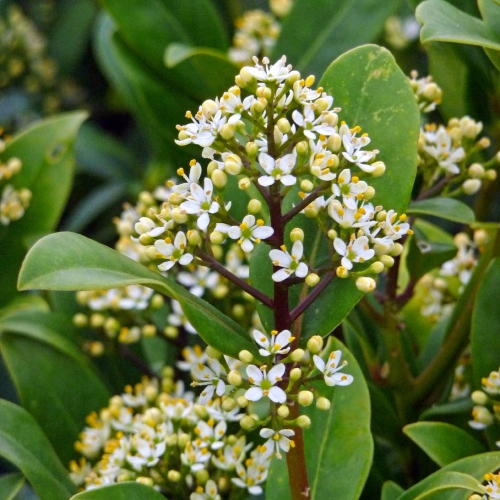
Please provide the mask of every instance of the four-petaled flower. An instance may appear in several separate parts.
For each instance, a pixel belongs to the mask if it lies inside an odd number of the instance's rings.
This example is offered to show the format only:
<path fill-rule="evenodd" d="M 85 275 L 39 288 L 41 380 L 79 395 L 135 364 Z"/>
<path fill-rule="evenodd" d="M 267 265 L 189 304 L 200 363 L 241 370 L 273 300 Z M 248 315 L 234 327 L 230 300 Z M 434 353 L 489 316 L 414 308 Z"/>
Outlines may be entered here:
<path fill-rule="evenodd" d="M 295 165 L 296 159 L 293 154 L 288 154 L 279 159 L 275 160 L 266 153 L 261 153 L 259 156 L 259 163 L 268 175 L 263 175 L 258 178 L 258 183 L 262 186 L 269 186 L 273 184 L 277 181 L 280 181 L 283 185 L 288 186 L 294 185 L 296 182 L 296 177 L 290 174 Z"/>
<path fill-rule="evenodd" d="M 339 238 L 335 238 L 334 243 L 334 248 L 342 257 L 341 263 L 347 270 L 351 270 L 353 266 L 353 263 L 361 263 L 372 258 L 375 254 L 374 250 L 369 248 L 368 241 L 369 243 L 368 237 L 362 236 L 351 240 L 347 246 L 344 241 Z"/>
<path fill-rule="evenodd" d="M 206 230 L 210 221 L 210 214 L 213 214 L 219 211 L 220 206 L 218 202 L 212 200 L 213 190 L 213 186 L 212 181 L 208 178 L 204 178 L 204 188 L 193 182 L 190 187 L 191 194 L 186 202 L 181 203 L 180 208 L 184 210 L 189 214 L 198 215 L 197 224 L 198 228 L 204 231 Z"/>
<path fill-rule="evenodd" d="M 242 250 L 249 253 L 254 247 L 254 243 L 260 243 L 260 240 L 269 238 L 274 232 L 273 228 L 268 226 L 264 226 L 264 221 L 260 219 L 256 221 L 254 215 L 248 215 L 243 218 L 242 223 L 238 226 L 230 226 L 227 224 L 220 223 L 216 224 L 215 230 L 228 235 L 231 239 L 236 239 L 241 246 Z"/>
<path fill-rule="evenodd" d="M 347 365 L 346 361 L 339 365 L 342 354 L 341 350 L 337 350 L 330 353 L 330 354 L 326 362 L 320 357 L 318 355 L 314 355 L 313 360 L 316 367 L 324 376 L 325 383 L 329 386 L 333 386 L 337 385 L 344 386 L 351 384 L 354 378 L 351 375 L 342 373 L 338 373 L 343 367 Z"/>
<path fill-rule="evenodd" d="M 198 402 L 199 404 L 203 405 L 209 402 L 213 397 L 215 392 L 219 397 L 225 394 L 226 385 L 223 379 L 227 376 L 224 370 L 218 360 L 209 358 L 210 368 L 202 364 L 193 365 L 190 372 L 195 380 L 191 385 L 195 386 L 202 385 L 207 386 L 200 395 Z"/>
<path fill-rule="evenodd" d="M 283 429 L 278 431 L 268 428 L 263 428 L 260 432 L 260 436 L 268 440 L 263 446 L 263 450 L 264 455 L 275 453 L 275 456 L 279 459 L 283 458 L 279 450 L 283 450 L 284 452 L 288 452 L 290 448 L 295 446 L 294 441 L 289 439 L 291 437 L 295 434 L 293 430 L 289 429 Z"/>
<path fill-rule="evenodd" d="M 250 384 L 253 385 L 244 394 L 245 398 L 251 401 L 258 401 L 263 397 L 267 397 L 272 401 L 276 403 L 285 403 L 287 398 L 284 390 L 274 384 L 282 380 L 282 377 L 285 371 L 285 366 L 283 363 L 276 365 L 267 373 L 265 367 L 259 368 L 254 365 L 249 365 L 246 369 Z"/>
<path fill-rule="evenodd" d="M 252 334 L 256 342 L 262 347 L 258 352 L 263 356 L 282 354 L 289 353 L 290 347 L 286 347 L 294 340 L 289 330 L 284 330 L 278 333 L 275 329 L 271 333 L 271 338 L 258 330 L 253 330 Z"/>
<path fill-rule="evenodd" d="M 293 244 L 291 255 L 290 255 L 283 244 L 280 250 L 274 249 L 269 252 L 269 255 L 274 265 L 282 268 L 277 271 L 272 275 L 272 279 L 276 282 L 281 282 L 290 276 L 295 273 L 297 277 L 304 278 L 308 272 L 308 265 L 300 261 L 303 255 L 303 243 L 299 240 Z"/>
<path fill-rule="evenodd" d="M 193 255 L 185 252 L 187 241 L 185 234 L 181 230 L 176 234 L 173 245 L 170 238 L 165 238 L 165 240 L 159 240 L 155 241 L 155 246 L 158 251 L 158 257 L 168 259 L 157 267 L 162 271 L 166 271 L 173 267 L 173 266 L 177 261 L 182 265 L 188 265 L 193 259 Z"/>

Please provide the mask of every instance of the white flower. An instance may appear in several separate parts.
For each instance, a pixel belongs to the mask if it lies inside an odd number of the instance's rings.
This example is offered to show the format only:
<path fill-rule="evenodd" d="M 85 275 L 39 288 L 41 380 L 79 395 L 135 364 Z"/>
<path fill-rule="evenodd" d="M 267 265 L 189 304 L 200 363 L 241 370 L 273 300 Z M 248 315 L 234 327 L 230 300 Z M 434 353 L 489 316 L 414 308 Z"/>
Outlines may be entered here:
<path fill-rule="evenodd" d="M 500 394 L 500 371 L 492 371 L 488 378 L 484 377 L 481 380 L 484 391 L 491 395 L 496 396 Z"/>
<path fill-rule="evenodd" d="M 494 422 L 494 417 L 489 410 L 485 406 L 477 405 L 473 407 L 472 414 L 473 420 L 468 422 L 470 427 L 476 430 L 483 430 L 489 426 Z"/>
<path fill-rule="evenodd" d="M 206 447 L 201 448 L 196 446 L 191 442 L 188 442 L 185 448 L 185 452 L 181 454 L 181 463 L 189 467 L 191 472 L 196 473 L 196 472 L 205 468 L 205 462 L 210 461 L 211 454 Z"/>
<path fill-rule="evenodd" d="M 279 431 L 274 430 L 269 428 L 263 428 L 260 432 L 260 436 L 268 440 L 263 446 L 264 450 L 262 450 L 265 455 L 269 452 L 272 454 L 274 451 L 277 458 L 281 460 L 282 456 L 279 451 L 281 448 L 284 452 L 288 452 L 291 446 L 294 446 L 293 441 L 289 439 L 291 437 L 295 434 L 293 430 L 289 429 L 283 429 Z"/>
<path fill-rule="evenodd" d="M 286 402 L 286 393 L 279 387 L 275 386 L 276 383 L 282 380 L 282 377 L 285 371 L 285 366 L 283 363 L 276 365 L 267 373 L 265 368 L 261 369 L 254 365 L 249 365 L 246 369 L 250 384 L 253 385 L 244 394 L 245 398 L 251 401 L 258 401 L 263 397 L 267 397 L 272 401 L 276 403 L 282 403 Z"/>
<path fill-rule="evenodd" d="M 289 186 L 296 184 L 296 177 L 290 174 L 295 165 L 296 159 L 294 154 L 288 154 L 281 158 L 275 160 L 266 153 L 259 153 L 259 163 L 268 175 L 260 176 L 258 179 L 258 183 L 262 186 L 269 186 L 273 184 L 277 181 L 281 181 L 282 185 Z"/>
<path fill-rule="evenodd" d="M 208 356 L 204 350 L 198 345 L 196 345 L 192 348 L 188 346 L 183 348 L 181 353 L 185 361 L 179 361 L 175 364 L 180 370 L 185 371 L 190 371 L 193 366 L 200 364 L 204 364 L 208 360 Z"/>
<path fill-rule="evenodd" d="M 444 127 L 440 126 L 437 131 L 431 131 L 423 132 L 425 139 L 428 144 L 424 146 L 424 151 L 436 160 L 440 168 L 451 174 L 460 174 L 460 169 L 457 164 L 457 163 L 464 159 L 466 153 L 462 147 L 454 148 L 452 139 Z"/>
<path fill-rule="evenodd" d="M 345 124 L 340 127 L 339 132 L 342 138 L 343 145 L 346 151 L 341 154 L 351 163 L 356 164 L 359 168 L 368 173 L 373 172 L 376 168 L 374 164 L 368 164 L 367 162 L 374 158 L 378 152 L 377 150 L 371 151 L 361 151 L 361 148 L 367 145 L 371 141 L 367 135 L 363 135 L 359 138 L 355 135 L 361 129 L 357 127 L 350 129 Z"/>
<path fill-rule="evenodd" d="M 226 375 L 225 371 L 217 359 L 209 359 L 210 368 L 201 364 L 193 365 L 191 371 L 192 377 L 196 380 L 190 385 L 195 386 L 207 386 L 200 395 L 198 402 L 199 404 L 203 405 L 209 402 L 213 397 L 215 392 L 219 397 L 224 395 L 226 386 L 225 382 L 223 379 Z"/>
<path fill-rule="evenodd" d="M 264 82 L 281 82 L 287 78 L 291 70 L 291 66 L 286 64 L 286 57 L 282 55 L 282 58 L 269 67 L 269 60 L 266 56 L 261 60 L 265 67 L 258 64 L 258 60 L 255 56 L 253 59 L 256 67 L 245 67 L 244 69 L 259 81 Z"/>
<path fill-rule="evenodd" d="M 316 355 L 313 356 L 313 360 L 316 367 L 324 376 L 325 383 L 329 386 L 333 386 L 337 385 L 344 386 L 351 384 L 353 380 L 353 378 L 350 374 L 336 373 L 348 364 L 345 360 L 339 367 L 339 364 L 342 354 L 340 350 L 336 351 L 332 351 L 329 356 L 326 363 L 322 358 Z"/>
<path fill-rule="evenodd" d="M 275 329 L 271 333 L 271 338 L 258 330 L 253 330 L 252 334 L 256 342 L 262 347 L 259 351 L 261 355 L 266 356 L 289 353 L 290 347 L 286 347 L 294 340 L 289 330 L 284 330 L 278 333 Z"/>
<path fill-rule="evenodd" d="M 182 265 L 188 265 L 193 259 L 193 254 L 185 253 L 187 241 L 185 234 L 181 231 L 176 234 L 173 245 L 171 242 L 171 238 L 167 238 L 164 240 L 159 240 L 155 241 L 155 246 L 159 253 L 158 257 L 168 259 L 157 267 L 162 271 L 166 271 L 172 268 L 175 263 L 178 262 Z"/>
<path fill-rule="evenodd" d="M 165 452 L 166 446 L 166 442 L 162 441 L 158 443 L 154 443 L 152 440 L 140 438 L 139 435 L 134 435 L 133 440 L 134 449 L 137 451 L 136 455 L 128 455 L 127 460 L 136 471 L 140 471 L 143 466 L 152 467 L 156 465 Z"/>
<path fill-rule="evenodd" d="M 195 270 L 190 272 L 179 272 L 177 275 L 178 282 L 189 289 L 189 292 L 198 297 L 202 297 L 206 289 L 212 290 L 219 284 L 219 276 L 216 272 L 212 272 L 209 267 L 201 266 L 197 266 Z"/>
<path fill-rule="evenodd" d="M 336 197 L 343 196 L 343 202 L 348 209 L 357 210 L 357 201 L 363 198 L 362 194 L 366 191 L 368 184 L 363 181 L 359 181 L 358 177 L 352 176 L 349 169 L 345 169 L 338 175 L 337 182 L 332 184 L 332 191 Z"/>
<path fill-rule="evenodd" d="M 229 236 L 230 238 L 238 240 L 238 244 L 240 244 L 243 251 L 248 252 L 252 251 L 254 247 L 253 242 L 260 243 L 260 240 L 269 238 L 274 232 L 273 228 L 268 226 L 264 226 L 264 221 L 260 219 L 256 221 L 254 215 L 246 215 L 239 226 L 228 226 L 230 225 L 220 223 L 216 224 L 215 231 L 219 231 Z"/>
<path fill-rule="evenodd" d="M 213 480 L 209 479 L 206 483 L 204 493 L 202 491 L 198 492 L 193 492 L 190 496 L 190 500 L 222 500 L 218 492 L 216 484 Z"/>
<path fill-rule="evenodd" d="M 223 449 L 219 450 L 217 456 L 213 455 L 212 460 L 213 464 L 220 470 L 234 470 L 236 463 L 241 463 L 245 459 L 246 451 L 251 448 L 252 444 L 246 444 L 246 438 L 243 434 L 234 444 L 226 444 Z"/>
<path fill-rule="evenodd" d="M 372 258 L 375 254 L 374 250 L 369 248 L 368 244 L 369 240 L 366 236 L 362 236 L 355 239 L 351 239 L 347 246 L 344 241 L 339 238 L 335 238 L 334 243 L 334 249 L 342 256 L 341 265 L 350 271 L 353 267 L 353 263 L 361 263 Z"/>
<path fill-rule="evenodd" d="M 209 444 L 212 450 L 216 450 L 223 447 L 224 445 L 223 439 L 227 430 L 227 423 L 223 420 L 219 421 L 214 428 L 214 421 L 209 419 L 208 423 L 202 420 L 200 420 L 197 424 L 194 431 L 197 436 L 202 439 L 204 443 Z"/>
<path fill-rule="evenodd" d="M 268 470 L 263 468 L 260 464 L 256 463 L 249 459 L 250 464 L 247 469 L 240 463 L 236 463 L 236 469 L 239 477 L 230 479 L 235 485 L 243 489 L 248 489 L 248 492 L 253 495 L 257 495 L 261 494 L 263 490 L 259 485 L 265 481 L 268 474 Z"/>
<path fill-rule="evenodd" d="M 302 278 L 306 276 L 308 272 L 308 265 L 300 261 L 303 255 L 303 243 L 299 240 L 294 243 L 291 254 L 290 255 L 283 244 L 282 250 L 272 249 L 269 254 L 274 266 L 278 266 L 282 268 L 272 275 L 272 279 L 277 282 L 281 282 L 290 276 L 295 273 L 297 277 Z"/>
<path fill-rule="evenodd" d="M 327 142 L 320 139 L 316 144 L 312 139 L 309 142 L 311 153 L 309 161 L 309 167 L 310 173 L 321 180 L 330 181 L 334 179 L 337 176 L 329 170 L 336 165 L 333 158 L 333 153 L 332 153 L 326 149 Z"/>
<path fill-rule="evenodd" d="M 335 133 L 335 128 L 326 123 L 323 122 L 324 116 L 322 113 L 316 118 L 313 105 L 308 103 L 304 105 L 303 114 L 296 110 L 292 113 L 292 119 L 299 127 L 303 127 L 303 134 L 309 139 L 316 140 L 316 134 L 324 136 L 329 136 Z M 330 95 L 324 98 L 330 101 L 329 108 L 333 102 L 333 99 Z"/>
<path fill-rule="evenodd" d="M 212 200 L 213 190 L 213 186 L 212 181 L 208 178 L 204 178 L 204 188 L 193 182 L 190 187 L 191 194 L 188 200 L 180 204 L 180 208 L 186 211 L 186 213 L 198 216 L 197 221 L 197 225 L 201 231 L 205 231 L 207 228 L 210 221 L 210 214 L 218 212 L 220 206 L 217 202 Z"/>

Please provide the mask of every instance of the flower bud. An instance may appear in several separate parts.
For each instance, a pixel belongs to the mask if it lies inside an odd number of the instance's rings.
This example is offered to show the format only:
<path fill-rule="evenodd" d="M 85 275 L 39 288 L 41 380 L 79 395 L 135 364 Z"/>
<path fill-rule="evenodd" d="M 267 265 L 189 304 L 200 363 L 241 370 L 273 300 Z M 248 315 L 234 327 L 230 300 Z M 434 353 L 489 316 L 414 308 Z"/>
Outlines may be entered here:
<path fill-rule="evenodd" d="M 309 273 L 305 279 L 306 284 L 310 287 L 314 287 L 315 286 L 320 282 L 320 278 L 317 274 L 313 273 Z"/>
<path fill-rule="evenodd" d="M 104 323 L 103 327 L 104 331 L 108 338 L 115 338 L 121 327 L 120 323 L 116 318 L 110 317 L 109 316 Z"/>
<path fill-rule="evenodd" d="M 387 268 L 389 268 L 393 266 L 394 264 L 394 258 L 388 255 L 382 255 L 380 256 L 379 257 L 379 261 Z"/>
<path fill-rule="evenodd" d="M 228 374 L 227 379 L 228 383 L 234 387 L 238 387 L 242 384 L 243 380 L 241 374 L 236 370 L 231 370 Z"/>
<path fill-rule="evenodd" d="M 239 189 L 245 190 L 249 188 L 251 184 L 251 183 L 250 179 L 245 177 L 239 180 L 238 185 Z"/>
<path fill-rule="evenodd" d="M 305 179 L 301 181 L 300 186 L 301 190 L 305 192 L 311 192 L 314 188 L 314 184 L 310 181 L 311 180 Z"/>
<path fill-rule="evenodd" d="M 378 274 L 384 271 L 385 267 L 383 263 L 379 261 L 375 262 L 373 262 L 369 267 L 367 271 L 373 273 Z"/>
<path fill-rule="evenodd" d="M 98 341 L 93 341 L 95 342 L 91 342 L 88 346 L 88 351 L 91 356 L 98 357 L 104 354 L 105 348 L 103 343 Z"/>
<path fill-rule="evenodd" d="M 472 179 L 468 179 L 463 182 L 462 187 L 463 192 L 467 195 L 472 195 L 478 192 L 481 186 L 481 180 L 476 178 Z"/>
<path fill-rule="evenodd" d="M 272 95 L 272 91 L 269 87 L 265 86 L 260 86 L 262 87 L 258 87 L 255 93 L 255 95 L 259 98 L 263 98 L 267 100 L 271 99 Z"/>
<path fill-rule="evenodd" d="M 219 131 L 219 135 L 226 141 L 230 140 L 234 137 L 236 128 L 233 124 L 226 123 L 221 127 Z"/>
<path fill-rule="evenodd" d="M 485 171 L 484 167 L 479 163 L 473 163 L 468 169 L 468 175 L 472 178 L 479 178 L 479 179 L 484 177 Z"/>
<path fill-rule="evenodd" d="M 246 364 L 251 364 L 254 360 L 254 358 L 252 354 L 247 350 L 243 350 L 239 352 L 238 356 L 240 360 L 241 361 Z"/>
<path fill-rule="evenodd" d="M 78 313 L 73 316 L 73 323 L 76 327 L 83 328 L 87 326 L 88 324 L 88 319 L 86 315 L 82 313 Z"/>
<path fill-rule="evenodd" d="M 374 279 L 367 277 L 361 277 L 356 280 L 356 287 L 361 291 L 365 293 L 370 292 L 376 288 L 376 283 Z"/>
<path fill-rule="evenodd" d="M 217 169 L 215 170 L 214 170 L 211 176 L 211 180 L 212 180 L 214 186 L 219 189 L 223 189 L 226 186 L 227 182 L 227 176 L 226 174 L 223 170 Z"/>
<path fill-rule="evenodd" d="M 126 472 L 118 475 L 116 481 L 117 483 L 129 481 L 132 481 L 133 479 L 130 472 Z"/>
<path fill-rule="evenodd" d="M 205 469 L 201 469 L 196 472 L 196 481 L 198 485 L 203 486 L 205 485 L 210 478 L 210 476 L 207 470 Z"/>
<path fill-rule="evenodd" d="M 211 346 L 207 346 L 206 351 L 207 354 L 210 358 L 219 360 L 220 359 L 222 358 L 222 353 L 213 347 Z"/>
<path fill-rule="evenodd" d="M 156 327 L 152 324 L 147 324 L 142 327 L 142 335 L 146 337 L 152 337 L 156 335 Z"/>
<path fill-rule="evenodd" d="M 422 92 L 423 97 L 429 101 L 433 102 L 440 103 L 442 96 L 442 91 L 433 81 L 425 86 L 423 93 Z"/>
<path fill-rule="evenodd" d="M 450 129 L 449 134 L 455 144 L 458 144 L 462 140 L 463 134 L 461 129 L 457 127 Z"/>
<path fill-rule="evenodd" d="M 241 396 L 236 399 L 237 405 L 241 408 L 245 408 L 248 406 L 249 402 L 244 396 Z"/>
<path fill-rule="evenodd" d="M 372 166 L 376 167 L 375 168 L 371 173 L 372 177 L 378 177 L 382 176 L 385 172 L 386 168 L 385 163 L 381 161 L 376 161 Z"/>
<path fill-rule="evenodd" d="M 330 240 L 335 240 L 333 239 L 337 238 L 338 234 L 335 230 L 331 229 L 330 229 L 327 234 L 327 235 Z"/>
<path fill-rule="evenodd" d="M 168 471 L 167 476 L 168 480 L 175 483 L 179 482 L 181 478 L 181 476 L 180 472 L 172 469 Z"/>
<path fill-rule="evenodd" d="M 251 199 L 247 205 L 247 209 L 250 214 L 257 214 L 261 211 L 262 207 L 262 203 L 257 199 Z"/>
<path fill-rule="evenodd" d="M 213 231 L 210 235 L 209 237 L 212 244 L 220 244 L 226 239 L 226 235 L 218 231 Z"/>
<path fill-rule="evenodd" d="M 303 156 L 307 154 L 309 150 L 309 147 L 306 141 L 302 141 L 296 144 L 296 152 L 299 156 Z"/>
<path fill-rule="evenodd" d="M 243 67 L 240 71 L 239 75 L 242 80 L 247 84 L 253 81 L 256 78 L 249 72 L 247 67 Z"/>
<path fill-rule="evenodd" d="M 257 425 L 257 423 L 255 419 L 248 415 L 246 415 L 242 417 L 240 421 L 240 425 L 243 430 L 250 431 L 254 429 Z"/>
<path fill-rule="evenodd" d="M 310 338 L 307 343 L 307 348 L 311 353 L 312 354 L 319 354 L 323 347 L 323 339 L 320 335 L 315 335 Z"/>
<path fill-rule="evenodd" d="M 474 243 L 477 247 L 481 247 L 485 245 L 487 242 L 489 238 L 488 237 L 488 233 L 483 229 L 479 229 L 474 232 L 473 238 L 474 242 Z"/>
<path fill-rule="evenodd" d="M 303 360 L 305 353 L 303 349 L 298 348 L 293 351 L 292 352 L 289 356 L 290 360 L 294 362 L 295 363 L 301 362 Z"/>
<path fill-rule="evenodd" d="M 217 480 L 217 485 L 219 493 L 228 493 L 231 488 L 232 482 L 231 484 L 229 480 L 226 476 L 222 476 Z"/>
<path fill-rule="evenodd" d="M 484 497 L 480 495 L 476 494 L 471 495 L 468 499 L 469 500 L 482 500 Z"/>
<path fill-rule="evenodd" d="M 245 307 L 241 304 L 235 304 L 232 309 L 232 313 L 235 318 L 237 319 L 241 319 L 246 316 L 246 311 Z"/>
<path fill-rule="evenodd" d="M 258 145 L 254 142 L 249 142 L 245 145 L 245 149 L 249 157 L 252 158 L 256 157 L 258 153 Z"/>
<path fill-rule="evenodd" d="M 290 233 L 290 239 L 293 243 L 297 241 L 299 241 L 303 242 L 304 238 L 304 231 L 300 228 L 294 228 Z"/>
<path fill-rule="evenodd" d="M 154 245 L 149 245 L 145 250 L 145 254 L 146 256 L 150 261 L 155 260 L 158 258 L 157 255 L 158 251 Z"/>
<path fill-rule="evenodd" d="M 286 83 L 289 85 L 292 85 L 299 80 L 300 80 L 301 76 L 299 72 L 295 70 L 293 71 L 291 71 L 286 79 Z"/>
<path fill-rule="evenodd" d="M 363 198 L 366 202 L 367 201 L 371 199 L 375 196 L 375 189 L 371 186 L 367 186 L 363 194 Z"/>
<path fill-rule="evenodd" d="M 403 250 L 403 246 L 399 243 L 395 242 L 393 247 L 391 251 L 389 252 L 391 256 L 397 257 L 398 256 L 402 254 Z"/>
<path fill-rule="evenodd" d="M 311 426 L 311 422 L 310 418 L 306 415 L 300 415 L 296 420 L 296 425 L 301 428 L 306 429 L 310 427 Z"/>
<path fill-rule="evenodd" d="M 316 400 L 316 407 L 320 410 L 326 411 L 330 410 L 331 406 L 331 401 L 324 397 L 321 397 Z"/>
<path fill-rule="evenodd" d="M 311 391 L 303 390 L 298 393 L 298 403 L 303 406 L 310 406 L 314 401 L 314 396 L 312 392 Z"/>
<path fill-rule="evenodd" d="M 216 102 L 214 101 L 209 99 L 209 100 L 204 101 L 201 107 L 202 108 L 202 112 L 205 117 L 209 119 L 213 117 L 217 112 L 218 110 L 218 106 Z"/>
<path fill-rule="evenodd" d="M 304 215 L 309 218 L 315 218 L 318 216 L 319 212 L 317 207 L 315 204 L 311 203 L 304 209 Z"/>
<path fill-rule="evenodd" d="M 222 299 L 226 297 L 229 291 L 229 288 L 224 284 L 218 284 L 213 290 L 212 288 L 212 293 L 214 297 L 218 299 Z"/>
<path fill-rule="evenodd" d="M 155 240 L 153 240 L 155 239 L 147 234 L 143 234 L 139 236 L 139 243 L 140 241 L 141 245 L 148 246 L 153 244 Z"/>
<path fill-rule="evenodd" d="M 187 212 L 179 207 L 175 207 L 172 211 L 172 217 L 176 224 L 183 224 L 187 221 L 189 216 L 188 216 Z"/>
<path fill-rule="evenodd" d="M 224 411 L 228 412 L 233 410 L 236 406 L 236 401 L 232 398 L 228 397 L 222 402 L 221 407 Z"/>
<path fill-rule="evenodd" d="M 342 278 L 346 278 L 349 276 L 349 272 L 344 266 L 340 266 L 336 269 L 336 273 L 338 277 Z"/>
<path fill-rule="evenodd" d="M 173 340 L 177 338 L 178 338 L 179 332 L 178 328 L 174 326 L 166 326 L 163 332 L 166 337 Z"/>
<path fill-rule="evenodd" d="M 289 416 L 290 412 L 289 408 L 285 405 L 280 405 L 277 410 L 277 414 L 282 418 L 286 418 L 285 419 Z"/>
<path fill-rule="evenodd" d="M 496 180 L 497 176 L 497 174 L 496 170 L 492 169 L 488 169 L 485 173 L 485 179 L 491 181 Z"/>
<path fill-rule="evenodd" d="M 152 478 L 150 477 L 146 477 L 140 476 L 142 477 L 137 477 L 136 482 L 152 487 L 154 486 L 154 482 Z"/>
<path fill-rule="evenodd" d="M 295 382 L 299 380 L 302 376 L 302 370 L 301 372 L 300 368 L 293 368 L 290 372 L 290 380 L 291 382 Z"/>
<path fill-rule="evenodd" d="M 102 314 L 98 313 L 93 313 L 90 317 L 90 326 L 93 328 L 100 328 L 104 325 L 105 319 L 105 318 Z"/>
<path fill-rule="evenodd" d="M 231 175 L 239 175 L 242 169 L 242 163 L 241 159 L 238 155 L 232 154 L 227 157 L 225 162 L 224 164 L 224 168 L 227 173 Z"/>
<path fill-rule="evenodd" d="M 339 152 L 342 145 L 342 140 L 340 135 L 335 133 L 331 135 L 330 135 L 327 142 L 327 146 L 328 150 L 334 153 L 335 153 Z"/>
<path fill-rule="evenodd" d="M 489 399 L 487 395 L 482 391 L 478 390 L 472 392 L 471 397 L 472 401 L 477 405 L 486 405 Z"/>
<path fill-rule="evenodd" d="M 486 137 L 482 137 L 477 143 L 478 146 L 484 149 L 485 149 L 489 147 L 491 143 L 490 139 Z"/>
<path fill-rule="evenodd" d="M 252 104 L 250 108 L 251 114 L 255 117 L 257 117 L 261 115 L 264 111 L 266 107 L 266 105 L 261 101 L 257 100 L 252 103 Z"/>
<path fill-rule="evenodd" d="M 277 124 L 276 124 L 279 130 L 284 134 L 288 134 L 290 131 L 291 125 L 290 127 L 290 122 L 285 118 L 280 118 L 277 122 Z"/>
<path fill-rule="evenodd" d="M 217 260 L 221 260 L 222 257 L 224 252 L 223 253 L 223 248 L 218 244 L 213 244 L 212 248 L 212 252 L 215 259 Z"/>
<path fill-rule="evenodd" d="M 152 219 L 145 217 L 141 217 L 134 227 L 136 232 L 140 235 L 146 233 L 155 228 L 156 225 Z"/>

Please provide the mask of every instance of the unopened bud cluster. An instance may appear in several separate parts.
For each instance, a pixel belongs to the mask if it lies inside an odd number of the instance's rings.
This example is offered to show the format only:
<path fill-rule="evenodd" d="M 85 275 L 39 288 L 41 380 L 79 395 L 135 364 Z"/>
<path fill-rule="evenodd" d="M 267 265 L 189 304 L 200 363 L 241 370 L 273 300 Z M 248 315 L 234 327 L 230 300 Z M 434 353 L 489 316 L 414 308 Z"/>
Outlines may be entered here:
<path fill-rule="evenodd" d="M 12 222 L 20 219 L 24 215 L 26 210 L 29 206 L 32 194 L 30 190 L 26 188 L 17 188 L 9 181 L 21 171 L 22 167 L 21 161 L 17 158 L 11 158 L 4 164 L 0 159 L 0 224 L 6 226 Z M 3 140 L 0 145 L 4 147 Z"/>

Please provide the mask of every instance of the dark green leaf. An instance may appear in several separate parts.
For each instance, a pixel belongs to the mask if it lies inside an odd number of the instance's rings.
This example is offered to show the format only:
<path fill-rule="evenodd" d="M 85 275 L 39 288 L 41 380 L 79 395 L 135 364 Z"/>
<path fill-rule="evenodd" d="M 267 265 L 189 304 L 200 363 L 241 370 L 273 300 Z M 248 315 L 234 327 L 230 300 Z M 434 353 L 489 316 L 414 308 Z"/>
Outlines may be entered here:
<path fill-rule="evenodd" d="M 333 350 L 340 349 L 348 364 L 344 372 L 354 375 L 354 382 L 348 387 L 326 387 L 323 381 L 314 384 L 321 394 L 331 400 L 331 411 L 320 411 L 313 405 L 303 410 L 311 418 L 312 424 L 311 428 L 304 431 L 306 458 L 312 500 L 320 500 L 332 498 L 341 498 L 347 500 L 354 500 L 359 498 L 370 469 L 373 452 L 373 443 L 370 430 L 370 400 L 367 386 L 362 373 L 354 358 L 341 342 L 332 337 L 325 352 L 325 357 Z M 285 473 L 286 469 L 278 460 L 274 460 L 271 466 L 268 484 L 273 486 L 268 489 L 267 498 L 271 500 L 289 498 L 288 484 Z"/>
<path fill-rule="evenodd" d="M 442 418 L 446 416 L 450 416 L 468 413 L 472 410 L 473 406 L 473 402 L 469 397 L 465 397 L 465 398 L 441 404 L 437 404 L 425 410 L 420 416 L 420 420 L 434 419 L 438 418 Z"/>
<path fill-rule="evenodd" d="M 451 198 L 430 198 L 425 200 L 415 201 L 410 204 L 407 209 L 407 214 L 418 215 L 428 215 L 464 224 L 470 224 L 475 222 L 474 212 L 464 203 Z"/>
<path fill-rule="evenodd" d="M 141 284 L 154 289 L 179 301 L 189 321 L 206 342 L 225 354 L 237 358 L 240 351 L 244 349 L 249 350 L 259 357 L 255 344 L 251 341 L 247 332 L 235 322 L 204 301 L 194 296 L 172 280 L 152 271 L 123 255 L 107 247 L 82 236 L 72 233 L 57 233 L 46 237 L 36 243 L 28 254 L 23 264 L 19 278 L 19 289 L 82 290 L 89 290 L 121 287 L 133 284 Z"/>
<path fill-rule="evenodd" d="M 436 474 L 432 481 L 429 482 L 425 491 L 414 497 L 414 500 L 423 500 L 434 496 L 437 492 L 443 492 L 443 490 L 460 490 L 465 489 L 472 493 L 479 491 L 479 485 L 478 480 L 468 474 L 464 474 L 459 472 L 444 471 Z M 443 498 L 441 493 L 439 498 Z M 462 495 L 464 493 L 456 492 Z"/>
<path fill-rule="evenodd" d="M 153 500 L 165 500 L 164 496 L 152 488 L 135 482 L 126 482 L 124 483 L 112 485 L 85 492 L 80 493 L 72 497 L 71 500 Z"/>
<path fill-rule="evenodd" d="M 76 491 L 76 487 L 71 481 L 67 472 L 57 457 L 49 441 L 33 417 L 24 409 L 5 400 L 0 400 L 0 413 L 2 417 L 0 421 L 0 455 L 19 468 L 37 493 L 41 500 L 67 500 Z"/>
<path fill-rule="evenodd" d="M 383 485 L 381 496 L 381 500 L 397 500 L 404 491 L 404 489 L 396 483 L 392 481 L 386 481 Z"/>
<path fill-rule="evenodd" d="M 500 339 L 500 325 L 498 319 L 498 306 L 500 294 L 500 258 L 497 258 L 492 261 L 485 274 L 479 288 L 475 302 L 473 311 L 471 333 L 471 347 L 474 379 L 475 387 L 479 388 L 481 385 L 481 378 L 489 376 L 490 372 L 498 370 L 499 365 Z"/>
<path fill-rule="evenodd" d="M 13 500 L 16 495 L 22 487 L 25 481 L 24 476 L 19 473 L 13 473 L 0 476 L 0 500 Z"/>
<path fill-rule="evenodd" d="M 359 125 L 371 138 L 370 146 L 381 151 L 376 157 L 385 163 L 387 170 L 383 176 L 370 180 L 370 184 L 377 190 L 373 203 L 383 205 L 386 210 L 393 209 L 398 212 L 404 211 L 409 201 L 416 173 L 417 143 L 420 127 L 420 117 L 413 93 L 406 77 L 400 69 L 391 54 L 385 49 L 372 45 L 367 45 L 347 52 L 332 63 L 321 79 L 320 85 L 335 98 L 335 104 L 343 108 L 338 117 L 352 127 Z"/>
<path fill-rule="evenodd" d="M 468 456 L 482 453 L 486 451 L 483 445 L 469 434 L 463 430 L 447 423 L 439 422 L 417 422 L 403 427 L 403 432 L 411 439 L 433 460 L 442 467 L 460 459 Z"/>
<path fill-rule="evenodd" d="M 66 463 L 75 456 L 74 443 L 85 424 L 85 419 L 88 414 L 105 406 L 111 395 L 82 354 L 63 336 L 72 328 L 53 314 L 35 312 L 8 316 L 0 322 L 0 349 L 7 368 L 16 388 L 24 408 L 33 415 L 51 442 L 62 462 Z"/>
<path fill-rule="evenodd" d="M 312 74 L 319 75 L 324 71 L 333 59 L 346 51 L 362 44 L 374 41 L 383 28 L 387 17 L 397 10 L 400 4 L 400 0 L 388 0 L 381 2 L 374 0 L 339 0 L 335 2 L 328 0 L 316 0 L 313 9 L 309 0 L 295 0 L 292 10 L 284 22 L 281 33 L 273 52 L 273 60 L 278 58 L 285 54 L 290 62 L 305 75 Z"/>

